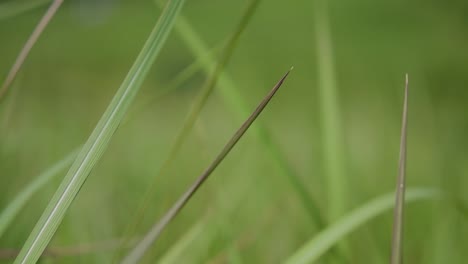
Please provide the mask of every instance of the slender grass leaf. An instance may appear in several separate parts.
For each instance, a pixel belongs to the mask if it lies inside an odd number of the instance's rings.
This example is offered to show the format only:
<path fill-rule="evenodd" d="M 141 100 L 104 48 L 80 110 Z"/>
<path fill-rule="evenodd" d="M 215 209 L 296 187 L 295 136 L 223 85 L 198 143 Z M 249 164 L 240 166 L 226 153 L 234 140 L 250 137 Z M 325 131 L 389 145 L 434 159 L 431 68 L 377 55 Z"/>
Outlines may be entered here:
<path fill-rule="evenodd" d="M 404 99 L 402 119 L 401 138 L 400 146 L 399 163 L 399 167 L 395 197 L 394 217 L 392 239 L 391 264 L 398 264 L 402 262 L 402 252 L 403 232 L 404 210 L 406 171 L 407 143 L 407 135 L 408 101 L 408 75 L 406 75 Z"/>
<path fill-rule="evenodd" d="M 20 52 L 8 74 L 5 80 L 0 89 L 0 102 L 4 97 L 10 86 L 13 82 L 18 72 L 26 59 L 32 48 L 37 41 L 40 36 L 63 2 L 63 0 L 55 0 L 50 6 L 44 15 L 39 22 Z"/>
<path fill-rule="evenodd" d="M 136 116 L 142 112 L 146 108 L 152 104 L 159 99 L 169 94 L 186 82 L 196 74 L 200 70 L 201 66 L 200 60 L 201 59 L 197 58 L 182 70 L 161 89 L 155 94 L 153 93 L 149 96 L 144 98 L 144 102 L 143 102 L 133 110 L 130 110 L 127 116 L 126 120 L 131 120 L 133 116 Z M 217 51 L 220 47 L 215 47 L 208 52 L 205 56 L 207 56 Z M 126 124 L 125 120 L 122 125 Z"/>
<path fill-rule="evenodd" d="M 80 147 L 69 153 L 65 157 L 46 169 L 40 174 L 34 177 L 35 180 L 29 184 L 21 191 L 14 198 L 9 204 L 0 214 L 0 238 L 11 223 L 12 224 L 14 219 L 32 196 L 49 182 L 53 177 L 57 175 L 60 170 L 70 166 L 77 155 L 77 154 Z M 199 60 L 196 60 L 179 73 L 178 75 L 165 86 L 163 91 L 159 93 L 154 97 L 150 98 L 134 110 L 128 113 L 126 120 L 133 120 L 131 117 L 135 116 L 142 112 L 147 106 L 164 97 L 168 93 L 176 88 L 195 74 L 200 67 Z M 122 126 L 126 126 L 127 122 L 122 122 Z"/>
<path fill-rule="evenodd" d="M 338 98 L 338 92 L 335 73 L 333 47 L 329 23 L 327 1 L 325 0 L 318 0 L 314 2 L 315 4 L 314 19 L 317 61 L 318 65 L 318 82 L 321 129 L 323 161 L 327 198 L 328 221 L 333 222 L 345 212 L 346 190 L 347 180 L 345 176 L 344 159 L 343 161 L 344 153 L 342 147 L 343 143 L 342 141 L 340 112 Z M 344 241 L 338 247 L 331 250 L 332 257 L 336 258 L 338 263 L 346 263 L 347 247 Z"/>
<path fill-rule="evenodd" d="M 86 143 L 45 210 L 39 221 L 27 240 L 15 262 L 16 263 L 32 263 L 36 262 L 51 239 L 63 218 L 66 211 L 84 183 L 87 177 L 105 150 L 113 134 L 118 126 L 141 85 L 151 66 L 168 36 L 177 15 L 183 6 L 184 0 L 170 0 L 167 5 L 131 69 L 106 110 Z"/>
<path fill-rule="evenodd" d="M 394 204 L 394 193 L 389 193 L 376 198 L 347 214 L 328 227 L 317 234 L 297 251 L 284 262 L 287 264 L 298 264 L 313 263 L 319 259 L 320 257 L 341 240 L 350 233 L 377 216 L 392 208 Z M 419 200 L 426 200 L 436 198 L 440 196 L 440 192 L 436 189 L 422 188 L 407 189 L 407 194 L 405 200 L 407 202 L 411 202 Z"/>
<path fill-rule="evenodd" d="M 326 177 L 328 200 L 327 198 L 328 218 L 329 221 L 333 221 L 344 213 L 345 207 L 346 194 L 345 187 L 347 183 L 344 171 L 344 167 L 342 143 L 340 112 L 339 108 L 338 95 L 334 65 L 334 59 L 328 15 L 327 4 L 325 0 L 315 1 L 316 5 L 314 14 L 315 22 L 315 36 L 317 47 L 319 77 L 320 109 L 323 150 L 324 168 L 326 172 Z"/>
<path fill-rule="evenodd" d="M 306 187 L 307 185 L 303 183 L 300 177 L 289 163 L 279 147 L 274 141 L 272 137 L 266 128 L 261 122 L 257 122 L 256 126 L 252 128 L 257 137 L 267 150 L 270 157 L 278 168 L 294 189 L 304 207 L 314 223 L 318 227 L 323 227 L 325 222 L 315 201 L 313 200 Z M 180 38 L 185 42 L 187 46 L 196 57 L 200 58 L 204 71 L 208 74 L 212 71 L 216 64 L 216 59 L 212 56 L 205 56 L 209 49 L 200 36 L 191 25 L 187 19 L 181 15 L 176 22 L 175 29 L 179 34 Z M 228 73 L 222 72 L 218 79 L 218 86 L 221 95 L 236 116 L 239 121 L 249 114 L 249 107 L 242 97 L 236 84 Z"/>
<path fill-rule="evenodd" d="M 123 259 L 122 263 L 126 264 L 137 263 L 143 256 L 150 247 L 157 239 L 166 226 L 170 223 L 195 193 L 208 178 L 211 174 L 224 159 L 260 114 L 281 86 L 288 75 L 290 71 L 288 71 L 273 88 L 261 102 L 254 111 L 233 136 L 214 160 L 202 174 L 198 177 L 194 183 L 176 202 L 162 218 L 150 230 L 131 252 Z"/>
<path fill-rule="evenodd" d="M 182 146 L 192 129 L 200 113 L 214 89 L 220 75 L 232 56 L 236 46 L 243 31 L 244 31 L 252 17 L 260 1 L 258 0 L 253 0 L 248 7 L 234 33 L 228 42 L 223 54 L 215 68 L 214 71 L 207 80 L 201 91 L 192 105 L 180 131 L 176 135 L 175 140 L 167 156 L 147 189 L 141 205 L 137 210 L 134 219 L 129 226 L 124 237 L 129 237 L 133 236 L 147 209 L 151 202 L 151 196 L 154 192 L 157 181 L 161 175 L 165 175 L 172 164 L 173 161 L 179 152 Z"/>

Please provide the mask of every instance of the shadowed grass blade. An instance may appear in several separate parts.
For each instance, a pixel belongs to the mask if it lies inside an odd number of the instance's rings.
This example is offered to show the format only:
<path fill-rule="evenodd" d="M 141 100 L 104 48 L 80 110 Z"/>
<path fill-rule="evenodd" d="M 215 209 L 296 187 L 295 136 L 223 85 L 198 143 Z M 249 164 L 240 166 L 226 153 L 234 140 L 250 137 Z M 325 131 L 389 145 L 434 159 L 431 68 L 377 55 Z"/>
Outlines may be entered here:
<path fill-rule="evenodd" d="M 177 15 L 183 6 L 184 0 L 173 0 L 169 1 L 134 64 L 92 133 L 65 177 L 27 240 L 15 262 L 16 263 L 35 263 L 38 259 L 49 242 L 59 225 L 72 201 L 76 196 L 94 166 L 98 161 L 106 148 L 113 134 L 116 130 L 142 83 L 155 59 L 168 36 Z"/>
<path fill-rule="evenodd" d="M 316 226 L 320 228 L 324 226 L 324 221 L 319 209 L 309 193 L 305 184 L 301 181 L 300 177 L 289 163 L 278 145 L 275 143 L 267 129 L 263 126 L 261 122 L 258 122 L 252 129 L 261 143 L 263 144 L 274 163 L 292 187 L 309 215 Z M 204 70 L 208 75 L 216 64 L 216 59 L 212 56 L 204 56 L 209 49 L 200 36 L 191 25 L 191 23 L 181 15 L 176 22 L 175 29 L 192 53 L 198 58 L 200 58 Z M 239 121 L 243 120 L 243 117 L 249 115 L 249 108 L 245 101 L 242 97 L 236 84 L 228 73 L 222 72 L 218 79 L 219 92 Z"/>
<path fill-rule="evenodd" d="M 20 52 L 8 74 L 5 80 L 0 89 L 0 103 L 4 97 L 10 86 L 13 82 L 17 74 L 32 48 L 37 41 L 40 36 L 63 2 L 63 0 L 55 0 L 50 6 L 42 18 L 39 22 L 31 35 Z"/>
<path fill-rule="evenodd" d="M 258 0 L 251 1 L 233 35 L 228 42 L 226 47 L 223 51 L 223 54 L 213 72 L 208 79 L 192 105 L 182 127 L 176 136 L 173 144 L 166 157 L 155 175 L 152 179 L 147 189 L 141 204 L 137 210 L 135 216 L 125 232 L 125 237 L 132 237 L 141 221 L 151 201 L 151 195 L 154 193 L 157 181 L 161 175 L 165 175 L 167 172 L 193 127 L 200 113 L 214 89 L 220 75 L 229 61 L 238 43 L 240 36 L 247 26 L 253 15 L 260 1 Z"/>
<path fill-rule="evenodd" d="M 320 257 L 341 240 L 350 233 L 377 216 L 392 208 L 394 204 L 394 193 L 389 193 L 374 199 L 344 216 L 328 227 L 317 234 L 309 241 L 284 262 L 287 264 L 298 264 L 313 263 L 319 259 Z M 416 189 L 417 188 L 407 190 L 406 202 L 410 202 L 420 200 L 424 200 L 436 198 L 440 196 L 440 191 L 433 189 L 424 188 Z"/>
<path fill-rule="evenodd" d="M 407 128 L 408 106 L 408 76 L 406 73 L 405 88 L 403 110 L 402 118 L 401 139 L 400 146 L 399 163 L 399 167 L 396 191 L 395 196 L 394 221 L 393 224 L 392 244 L 391 259 L 391 264 L 398 264 L 402 262 L 402 253 L 403 231 L 404 209 L 405 192 L 406 170 L 407 144 Z"/>
<path fill-rule="evenodd" d="M 134 109 L 129 111 L 129 113 L 126 119 L 128 120 L 132 119 L 133 116 L 138 114 L 142 112 L 146 108 L 153 103 L 158 99 L 163 97 L 169 94 L 174 91 L 178 87 L 179 87 L 192 77 L 198 72 L 200 71 L 201 65 L 200 59 L 196 58 L 192 63 L 188 65 L 182 70 L 161 89 L 156 94 L 152 94 L 149 96 L 144 98 L 144 102 L 140 103 L 140 105 Z M 215 47 L 208 52 L 205 56 L 207 56 L 214 53 L 220 49 L 219 47 Z M 125 120 L 123 124 L 127 123 Z"/>
<path fill-rule="evenodd" d="M 156 240 L 164 229 L 180 211 L 211 174 L 227 155 L 236 144 L 263 110 L 282 84 L 289 73 L 289 70 L 273 88 L 257 107 L 254 111 L 229 141 L 215 159 L 203 173 L 198 177 L 194 183 L 177 201 L 161 219 L 158 223 L 155 224 L 145 236 L 129 254 L 124 259 L 122 263 L 126 264 L 137 263 Z"/>

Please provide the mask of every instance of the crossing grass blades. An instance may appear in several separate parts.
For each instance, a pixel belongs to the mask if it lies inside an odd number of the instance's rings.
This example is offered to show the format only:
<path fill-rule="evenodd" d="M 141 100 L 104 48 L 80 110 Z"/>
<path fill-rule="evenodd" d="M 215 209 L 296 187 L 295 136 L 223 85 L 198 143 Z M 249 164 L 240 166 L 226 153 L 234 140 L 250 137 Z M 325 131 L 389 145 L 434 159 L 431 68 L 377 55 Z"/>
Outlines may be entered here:
<path fill-rule="evenodd" d="M 123 260 L 122 263 L 129 264 L 134 263 L 138 263 L 145 253 L 158 238 L 167 225 L 172 221 L 183 208 L 194 194 L 202 185 L 224 159 L 264 109 L 281 86 L 292 69 L 292 67 L 279 81 L 264 98 L 253 112 L 232 137 L 213 161 L 207 168 L 195 181 L 167 212 L 150 230 L 144 237 Z"/>

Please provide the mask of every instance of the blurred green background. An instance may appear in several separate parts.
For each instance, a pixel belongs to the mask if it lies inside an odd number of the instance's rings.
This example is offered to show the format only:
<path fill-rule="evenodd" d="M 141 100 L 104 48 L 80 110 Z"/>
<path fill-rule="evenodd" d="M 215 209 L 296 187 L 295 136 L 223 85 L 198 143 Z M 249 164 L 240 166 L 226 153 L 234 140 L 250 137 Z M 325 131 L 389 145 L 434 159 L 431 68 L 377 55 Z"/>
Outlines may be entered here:
<path fill-rule="evenodd" d="M 467 111 L 468 93 L 465 87 L 468 82 L 468 1 L 343 1 L 331 0 L 328 8 L 341 128 L 338 133 L 342 141 L 347 211 L 358 207 L 373 197 L 395 190 L 405 73 L 409 73 L 410 85 L 407 185 L 411 187 L 425 186 L 442 188 L 454 198 L 444 202 L 416 202 L 407 207 L 405 231 L 405 259 L 407 263 L 466 263 L 468 236 L 467 211 L 468 198 Z M 0 209 L 6 207 L 19 191 L 39 174 L 86 140 L 131 66 L 161 11 L 153 1 L 72 0 L 65 2 L 35 46 L 5 100 L 0 103 Z M 290 184 L 278 170 L 263 144 L 251 133 L 247 133 L 207 183 L 164 233 L 145 260 L 152 264 L 200 222 L 202 227 L 177 263 L 278 263 L 287 258 L 317 232 Z M 318 204 L 323 215 L 327 214 L 328 204 L 320 106 L 317 45 L 314 23 L 314 1 L 296 0 L 286 1 L 266 0 L 261 3 L 241 39 L 226 70 L 252 110 L 286 70 L 295 67 L 285 84 L 259 119 Z M 132 220 L 148 186 L 168 152 L 192 102 L 207 76 L 203 70 L 163 96 L 158 95 L 180 72 L 194 61 L 195 56 L 174 30 L 169 38 L 132 107 L 127 119 L 114 136 L 108 149 L 77 197 L 50 245 L 54 247 L 92 243 L 119 238 Z M 219 93 L 214 91 L 168 174 L 158 178 L 153 199 L 139 230 L 142 234 L 161 216 L 209 163 L 241 123 Z M 249 1 L 207 0 L 187 1 L 182 14 L 211 48 L 220 48 L 235 29 Z M 392 212 L 388 211 L 355 231 L 347 239 L 346 262 L 351 263 L 387 263 L 390 250 Z M 42 6 L 16 16 L 0 20 L 0 82 L 4 79 L 24 43 L 47 8 Z M 36 194 L 0 239 L 0 248 L 17 249 L 21 247 L 61 180 L 62 172 Z M 43 263 L 109 263 L 113 255 L 113 250 L 97 248 L 96 252 L 74 256 L 42 259 Z"/>

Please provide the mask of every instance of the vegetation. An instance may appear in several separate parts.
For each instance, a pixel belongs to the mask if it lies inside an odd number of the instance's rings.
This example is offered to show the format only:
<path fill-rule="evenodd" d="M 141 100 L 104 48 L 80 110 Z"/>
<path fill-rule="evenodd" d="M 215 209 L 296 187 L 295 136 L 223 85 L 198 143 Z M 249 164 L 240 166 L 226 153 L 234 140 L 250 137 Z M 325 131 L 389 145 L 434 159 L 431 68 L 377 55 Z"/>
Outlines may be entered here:
<path fill-rule="evenodd" d="M 466 145 L 466 70 L 468 66 L 466 27 L 463 2 L 388 3 L 319 1 L 144 1 L 9 1 L 0 2 L 0 213 L 0 263 L 78 263 L 291 263 L 465 263 L 468 259 L 464 244 L 468 243 L 468 213 Z M 287 68 L 295 68 L 263 114 L 252 124 L 273 94 L 259 103 Z M 208 172 L 197 177 L 209 163 Z M 246 118 L 239 132 L 230 138 Z"/>

